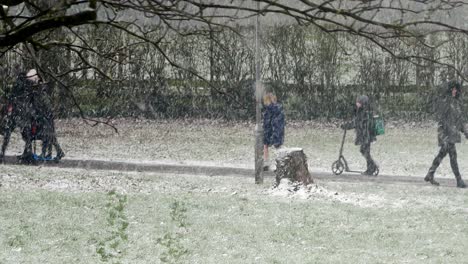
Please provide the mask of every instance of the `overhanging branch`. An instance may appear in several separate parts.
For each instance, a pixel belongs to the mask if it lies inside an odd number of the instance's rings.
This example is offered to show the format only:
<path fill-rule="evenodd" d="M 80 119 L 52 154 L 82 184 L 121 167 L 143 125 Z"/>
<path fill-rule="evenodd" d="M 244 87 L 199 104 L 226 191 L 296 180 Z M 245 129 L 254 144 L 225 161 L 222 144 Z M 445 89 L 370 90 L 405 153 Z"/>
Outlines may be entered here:
<path fill-rule="evenodd" d="M 24 2 L 24 0 L 0 0 L 0 5 L 11 6 L 15 6 L 20 4 Z"/>
<path fill-rule="evenodd" d="M 0 47 L 5 47 L 12 46 L 25 41 L 33 35 L 43 31 L 60 27 L 66 26 L 71 27 L 89 23 L 90 22 L 96 20 L 97 15 L 95 10 L 90 11 L 85 11 L 72 15 L 60 17 L 56 17 L 36 22 L 33 24 L 29 25 L 17 30 L 13 34 L 0 35 Z"/>

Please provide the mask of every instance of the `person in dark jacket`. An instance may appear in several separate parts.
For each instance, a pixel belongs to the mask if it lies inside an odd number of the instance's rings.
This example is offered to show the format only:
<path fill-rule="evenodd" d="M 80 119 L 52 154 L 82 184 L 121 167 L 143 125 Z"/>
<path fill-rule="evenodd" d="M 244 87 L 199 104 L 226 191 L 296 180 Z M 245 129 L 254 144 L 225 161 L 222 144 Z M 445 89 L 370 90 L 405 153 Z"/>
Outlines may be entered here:
<path fill-rule="evenodd" d="M 34 98 L 34 90 L 37 89 L 38 84 L 40 77 L 35 69 L 30 69 L 26 74 L 26 81 L 22 93 L 16 94 L 15 100 L 20 103 L 17 103 L 15 108 L 18 110 L 17 118 L 18 116 L 16 125 L 21 129 L 22 138 L 25 143 L 23 154 L 19 158 L 22 162 L 29 163 L 33 162 L 33 154 L 32 143 L 33 137 L 32 133 L 35 128 L 33 126 L 33 119 L 35 112 L 33 102 Z"/>
<path fill-rule="evenodd" d="M 40 83 L 40 77 L 35 69 L 31 69 L 27 73 L 23 72 L 19 74 L 15 84 L 7 99 L 7 103 L 2 110 L 2 131 L 4 135 L 3 143 L 0 155 L 0 161 L 3 160 L 5 152 L 9 142 L 12 133 L 16 127 L 20 128 L 22 137 L 25 143 L 23 154 L 18 158 L 23 162 L 29 163 L 33 161 L 33 156 L 32 143 L 35 138 L 43 141 L 42 152 L 42 156 L 51 156 L 52 146 L 55 146 L 57 154 L 56 160 L 60 160 L 64 155 L 56 138 L 52 110 L 50 104 L 50 100 L 43 89 L 44 85 Z"/>
<path fill-rule="evenodd" d="M 53 160 L 59 160 L 65 156 L 63 151 L 60 146 L 56 137 L 54 118 L 52 107 L 52 103 L 47 91 L 48 85 L 43 83 L 39 81 L 40 86 L 38 84 L 37 89 L 33 89 L 33 95 L 32 97 L 33 101 L 32 105 L 34 110 L 33 115 L 33 121 L 37 128 L 37 132 L 36 139 L 42 140 L 42 152 L 41 156 L 45 159 L 52 159 L 52 147 L 55 147 L 56 152 L 56 156 Z"/>
<path fill-rule="evenodd" d="M 359 145 L 361 154 L 365 157 L 367 164 L 367 169 L 361 174 L 368 175 L 372 175 L 378 168 L 376 164 L 372 158 L 370 153 L 371 149 L 371 143 L 376 141 L 376 137 L 375 132 L 373 128 L 373 114 L 370 105 L 368 96 L 362 95 L 357 97 L 356 104 L 356 110 L 355 115 L 352 121 L 344 124 L 341 127 L 346 130 L 355 129 L 356 135 L 355 141 L 355 145 Z"/>
<path fill-rule="evenodd" d="M 267 93 L 264 97 L 263 129 L 264 137 L 263 136 L 264 150 L 264 170 L 268 170 L 269 151 L 269 147 L 272 146 L 278 148 L 282 146 L 284 142 L 285 117 L 283 112 L 282 105 L 278 103 L 275 95 L 271 93 Z"/>
<path fill-rule="evenodd" d="M 20 72 L 18 76 L 11 92 L 7 98 L 7 102 L 3 111 L 3 121 L 2 130 L 4 136 L 0 156 L 0 161 L 2 161 L 4 157 L 11 135 L 15 128 L 18 127 L 22 130 L 28 129 L 30 122 L 30 112 L 31 90 L 34 84 L 32 80 L 28 77 L 26 72 Z M 25 152 L 26 152 L 28 146 L 25 146 Z"/>
<path fill-rule="evenodd" d="M 462 188 L 467 188 L 461 177 L 458 166 L 456 149 L 455 144 L 461 142 L 460 132 L 463 132 L 466 138 L 468 138 L 468 134 L 465 128 L 465 122 L 463 114 L 463 106 L 460 98 L 461 94 L 461 84 L 455 81 L 451 81 L 441 87 L 441 94 L 435 104 L 435 112 L 438 123 L 438 144 L 440 148 L 439 152 L 435 158 L 424 180 L 434 185 L 439 185 L 439 183 L 434 180 L 434 174 L 444 157 L 449 153 L 451 167 L 457 182 L 457 187 Z"/>

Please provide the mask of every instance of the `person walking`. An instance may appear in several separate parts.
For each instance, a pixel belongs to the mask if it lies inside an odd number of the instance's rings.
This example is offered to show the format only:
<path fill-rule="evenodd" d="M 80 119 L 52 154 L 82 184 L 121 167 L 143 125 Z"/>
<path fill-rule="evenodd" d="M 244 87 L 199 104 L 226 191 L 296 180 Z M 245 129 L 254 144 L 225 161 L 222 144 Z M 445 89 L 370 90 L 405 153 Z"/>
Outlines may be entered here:
<path fill-rule="evenodd" d="M 48 92 L 49 86 L 47 83 L 44 83 L 39 79 L 37 88 L 33 90 L 33 95 L 32 97 L 33 101 L 32 105 L 34 110 L 33 121 L 38 127 L 38 131 L 37 138 L 42 140 L 42 150 L 40 158 L 47 160 L 51 160 L 52 158 L 52 147 L 54 147 L 56 151 L 56 157 L 53 158 L 54 160 L 58 161 L 65 156 L 65 154 L 62 149 L 57 139 L 56 135 L 54 117 L 52 106 L 52 102 Z"/>
<path fill-rule="evenodd" d="M 6 103 L 2 130 L 4 136 L 0 156 L 0 161 L 3 161 L 4 156 L 10 140 L 11 135 L 16 127 L 18 127 L 23 130 L 27 128 L 30 124 L 30 112 L 31 91 L 36 77 L 33 76 L 36 74 L 33 70 L 26 72 L 20 72 L 18 75 L 12 90 L 7 97 L 7 101 Z M 26 145 L 24 155 L 28 156 Z"/>
<path fill-rule="evenodd" d="M 431 166 L 424 180 L 434 185 L 439 185 L 439 183 L 434 180 L 434 175 L 441 162 L 446 155 L 449 154 L 451 167 L 457 182 L 457 187 L 462 188 L 466 188 L 466 185 L 462 179 L 458 165 L 456 148 L 455 144 L 461 142 L 461 137 L 460 132 L 463 132 L 466 138 L 468 138 L 468 134 L 465 125 L 465 121 L 463 113 L 463 106 L 460 98 L 462 92 L 460 83 L 455 81 L 451 81 L 441 87 L 441 93 L 435 102 L 434 109 L 435 107 L 436 118 L 438 122 L 438 143 L 440 149 Z"/>

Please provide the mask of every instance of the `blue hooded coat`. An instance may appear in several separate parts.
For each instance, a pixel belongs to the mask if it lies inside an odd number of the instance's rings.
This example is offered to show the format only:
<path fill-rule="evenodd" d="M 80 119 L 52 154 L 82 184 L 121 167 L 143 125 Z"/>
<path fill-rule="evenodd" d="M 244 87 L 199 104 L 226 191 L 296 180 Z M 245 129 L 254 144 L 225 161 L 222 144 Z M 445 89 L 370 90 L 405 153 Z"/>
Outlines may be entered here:
<path fill-rule="evenodd" d="M 264 108 L 263 122 L 264 137 L 263 139 L 264 145 L 279 147 L 279 146 L 283 145 L 284 140 L 285 118 L 283 110 L 281 104 L 276 103 L 272 103 Z"/>

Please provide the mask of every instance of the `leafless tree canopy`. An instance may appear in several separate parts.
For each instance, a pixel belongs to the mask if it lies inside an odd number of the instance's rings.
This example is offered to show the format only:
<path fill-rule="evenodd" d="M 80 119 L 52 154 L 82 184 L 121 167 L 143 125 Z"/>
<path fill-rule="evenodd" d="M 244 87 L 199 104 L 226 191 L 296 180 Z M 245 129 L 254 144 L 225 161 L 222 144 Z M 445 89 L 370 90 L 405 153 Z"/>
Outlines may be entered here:
<path fill-rule="evenodd" d="M 42 31 L 62 26 L 69 27 L 85 24 L 107 23 L 111 24 L 124 23 L 132 23 L 140 26 L 149 23 L 172 29 L 212 25 L 226 25 L 234 21 L 245 23 L 240 21 L 258 13 L 269 16 L 267 23 L 290 23 L 294 21 L 302 25 L 312 24 L 327 32 L 344 31 L 372 39 L 379 45 L 381 39 L 392 38 L 419 38 L 434 32 L 447 31 L 468 33 L 464 19 L 467 14 L 467 4 L 463 1 L 431 0 L 316 0 L 260 0 L 256 1 L 236 0 L 139 0 L 116 1 L 110 0 L 97 0 L 93 1 L 65 0 L 58 1 L 42 0 L 4 0 L 0 2 L 4 8 L 0 10 L 0 16 L 3 29 L 0 38 L 0 46 L 9 47 L 18 43 L 31 40 L 32 36 Z M 132 33 L 144 35 L 140 30 Z M 17 7 L 8 12 L 8 7 Z"/>
<path fill-rule="evenodd" d="M 345 60 L 354 54 L 365 54 L 359 62 L 360 68 L 351 69 L 363 84 L 374 87 L 381 86 L 392 87 L 409 79 L 408 64 L 414 65 L 417 85 L 433 86 L 437 65 L 458 74 L 458 78 L 465 79 L 468 56 L 464 53 L 468 26 L 464 20 L 468 13 L 468 4 L 463 1 L 431 0 L 216 0 L 0 0 L 0 58 L 9 62 L 10 67 L 16 63 L 38 67 L 41 73 L 58 83 L 60 90 L 73 99 L 72 87 L 86 81 L 90 76 L 103 78 L 102 83 L 94 88 L 97 96 L 115 96 L 116 92 L 135 85 L 135 80 L 155 80 L 161 87 L 168 78 L 161 78 L 169 64 L 171 80 L 192 80 L 192 87 L 209 86 L 211 100 L 220 95 L 233 105 L 247 95 L 240 92 L 229 92 L 229 87 L 247 85 L 252 67 L 252 18 L 259 14 L 263 28 L 264 52 L 264 75 L 278 83 L 308 86 L 315 96 L 334 97 L 340 92 L 336 89 L 345 82 L 339 73 L 347 65 Z M 161 92 L 140 82 L 145 92 L 156 96 Z M 189 90 L 179 82 L 172 81 L 171 86 L 182 90 Z M 389 58 L 379 57 L 378 51 L 388 54 Z M 196 83 L 194 79 L 206 81 L 203 85 Z M 249 107 L 238 102 L 237 107 Z M 9 72 L 3 76 L 13 75 Z"/>

